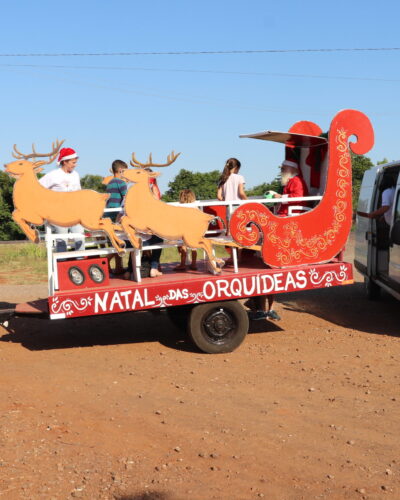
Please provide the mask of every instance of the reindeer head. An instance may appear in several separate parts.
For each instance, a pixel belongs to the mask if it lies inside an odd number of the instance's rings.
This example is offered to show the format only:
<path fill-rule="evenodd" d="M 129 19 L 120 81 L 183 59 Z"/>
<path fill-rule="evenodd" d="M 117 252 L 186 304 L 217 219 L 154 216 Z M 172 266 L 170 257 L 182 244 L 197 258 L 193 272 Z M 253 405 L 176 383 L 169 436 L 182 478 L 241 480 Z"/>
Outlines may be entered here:
<path fill-rule="evenodd" d="M 138 183 L 148 183 L 149 178 L 153 178 L 157 177 L 161 174 L 157 172 L 152 172 L 146 169 L 142 168 L 137 168 L 133 169 L 125 169 L 122 175 L 122 179 L 126 180 L 127 182 Z"/>
<path fill-rule="evenodd" d="M 26 173 L 33 170 L 36 174 L 42 170 L 41 166 L 43 165 L 52 163 L 56 157 L 64 141 L 60 141 L 56 140 L 56 142 L 52 144 L 52 152 L 45 154 L 41 154 L 36 152 L 34 144 L 32 146 L 33 153 L 27 154 L 20 153 L 17 149 L 16 145 L 14 145 L 14 152 L 11 154 L 18 160 L 7 164 L 4 166 L 7 173 L 17 178 L 22 176 Z M 31 162 L 33 161 L 27 161 L 31 158 L 38 158 L 43 157 L 50 158 L 46 161 L 42 160 Z"/>
<path fill-rule="evenodd" d="M 134 153 L 132 153 L 132 160 L 130 161 L 130 165 L 135 168 L 131 169 L 125 169 L 123 174 L 123 178 L 129 182 L 138 183 L 144 183 L 148 184 L 149 178 L 153 178 L 158 177 L 160 173 L 151 171 L 150 167 L 165 167 L 171 165 L 178 157 L 181 153 L 175 154 L 173 150 L 167 158 L 167 162 L 163 164 L 157 164 L 152 161 L 152 154 L 150 153 L 147 163 L 142 163 L 137 160 Z"/>

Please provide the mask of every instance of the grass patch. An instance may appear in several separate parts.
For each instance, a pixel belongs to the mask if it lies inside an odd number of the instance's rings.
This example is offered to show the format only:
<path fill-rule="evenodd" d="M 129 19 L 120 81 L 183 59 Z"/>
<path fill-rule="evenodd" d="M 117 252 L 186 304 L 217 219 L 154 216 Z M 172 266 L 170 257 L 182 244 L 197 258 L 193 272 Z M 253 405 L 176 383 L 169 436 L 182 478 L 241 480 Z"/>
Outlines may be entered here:
<path fill-rule="evenodd" d="M 0 245 L 0 284 L 31 284 L 47 282 L 47 266 L 46 249 L 44 244 L 35 244 L 27 242 L 26 243 L 5 245 Z M 163 249 L 161 256 L 161 263 L 176 262 L 180 262 L 180 255 L 176 247 Z M 215 249 L 217 257 L 227 257 L 229 256 L 224 247 L 215 245 Z M 128 261 L 128 255 L 123 256 L 123 263 L 126 268 Z M 203 260 L 203 251 L 198 250 L 198 258 Z"/>
<path fill-rule="evenodd" d="M 39 283 L 47 281 L 47 270 L 46 249 L 44 244 L 22 243 L 20 244 L 0 245 L 0 283 L 16 284 Z"/>

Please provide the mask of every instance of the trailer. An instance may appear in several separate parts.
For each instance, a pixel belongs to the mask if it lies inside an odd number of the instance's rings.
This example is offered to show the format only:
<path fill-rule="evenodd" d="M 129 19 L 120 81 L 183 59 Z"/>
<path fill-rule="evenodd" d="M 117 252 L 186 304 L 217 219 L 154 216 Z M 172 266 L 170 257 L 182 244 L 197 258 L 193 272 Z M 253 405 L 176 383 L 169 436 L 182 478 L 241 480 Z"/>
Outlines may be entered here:
<path fill-rule="evenodd" d="M 114 224 L 110 244 L 102 231 L 91 231 L 98 248 L 91 248 L 88 240 L 83 251 L 56 252 L 54 242 L 61 237 L 67 239 L 75 236 L 51 233 L 50 222 L 59 222 L 47 214 L 45 239 L 48 259 L 48 299 L 16 306 L 16 314 L 39 314 L 52 320 L 66 320 L 73 318 L 149 310 L 166 309 L 171 319 L 184 325 L 194 344 L 205 353 L 219 353 L 232 351 L 240 345 L 248 332 L 249 317 L 240 299 L 353 284 L 353 265 L 343 260 L 343 251 L 352 224 L 351 175 L 351 160 L 349 149 L 358 154 L 366 153 L 373 145 L 373 130 L 368 118 L 357 110 L 343 110 L 336 115 L 327 135 L 313 122 L 298 122 L 287 132 L 267 131 L 242 137 L 279 142 L 285 145 L 285 158 L 295 160 L 309 189 L 310 197 L 291 198 L 291 210 L 286 218 L 274 214 L 274 206 L 286 200 L 261 198 L 235 202 L 202 201 L 184 205 L 159 201 L 150 211 L 158 211 L 155 220 L 176 209 L 182 217 L 182 235 L 166 222 L 169 231 L 155 230 L 149 214 L 141 214 L 152 232 L 162 238 L 164 242 L 144 248 L 150 250 L 182 245 L 203 250 L 205 258 L 198 260 L 198 270 L 176 271 L 173 263 L 163 265 L 163 275 L 155 278 L 141 276 L 141 257 L 144 249 L 138 240 L 138 231 L 143 230 L 136 218 L 129 218 L 129 206 L 125 206 L 125 214 L 120 225 Z M 108 256 L 121 251 L 124 236 L 133 246 L 124 250 L 132 253 L 133 271 L 132 281 L 108 275 Z M 233 267 L 218 268 L 213 261 L 214 249 L 218 244 L 232 249 Z M 208 226 L 196 245 L 189 244 L 194 233 L 206 219 Z M 131 176 L 137 175 L 140 185 L 144 169 L 139 167 Z M 18 170 L 13 163 L 6 165 L 6 171 L 14 174 Z M 38 221 L 27 212 L 24 220 L 29 224 Z M 14 203 L 20 222 L 22 213 L 15 196 Z M 357 142 L 348 144 L 352 135 L 357 136 Z M 67 203 L 69 198 L 64 197 L 59 203 Z M 239 252 L 247 248 L 252 252 Z"/>

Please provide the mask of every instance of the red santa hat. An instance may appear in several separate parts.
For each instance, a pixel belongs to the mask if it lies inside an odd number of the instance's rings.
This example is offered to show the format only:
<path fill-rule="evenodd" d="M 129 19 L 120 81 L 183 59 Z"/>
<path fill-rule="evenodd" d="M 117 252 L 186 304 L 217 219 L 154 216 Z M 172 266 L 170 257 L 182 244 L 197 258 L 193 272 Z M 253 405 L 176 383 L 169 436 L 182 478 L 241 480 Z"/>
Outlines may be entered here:
<path fill-rule="evenodd" d="M 78 156 L 75 150 L 71 148 L 62 148 L 59 153 L 58 159 L 57 160 L 57 164 L 60 165 L 62 161 L 78 158 Z"/>
<path fill-rule="evenodd" d="M 299 168 L 298 164 L 293 161 L 289 160 L 284 160 L 282 163 L 281 167 L 286 167 L 284 166 L 291 167 L 296 169 L 300 169 Z"/>

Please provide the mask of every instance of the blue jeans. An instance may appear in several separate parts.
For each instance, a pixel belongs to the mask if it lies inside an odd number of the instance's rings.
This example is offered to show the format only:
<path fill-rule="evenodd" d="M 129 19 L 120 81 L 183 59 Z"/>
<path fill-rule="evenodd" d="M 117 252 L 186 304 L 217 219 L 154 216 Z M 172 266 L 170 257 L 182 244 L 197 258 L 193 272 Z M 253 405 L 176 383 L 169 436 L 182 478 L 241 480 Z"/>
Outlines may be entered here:
<path fill-rule="evenodd" d="M 74 248 L 76 251 L 85 249 L 84 242 L 85 241 L 84 236 L 84 230 L 83 226 L 79 224 L 69 227 L 65 227 L 59 226 L 52 224 L 51 227 L 53 233 L 59 234 L 78 233 L 82 233 L 82 237 L 74 238 Z M 56 252 L 67 252 L 67 241 L 63 239 L 56 239 Z"/>
<path fill-rule="evenodd" d="M 161 255 L 162 249 L 153 249 L 151 255 L 151 269 L 158 269 L 159 264 Z M 162 239 L 155 235 L 154 235 L 148 240 L 143 242 L 143 247 L 160 244 L 160 243 L 164 243 Z"/>
<path fill-rule="evenodd" d="M 151 259 L 150 261 L 151 269 L 158 269 L 159 264 L 161 255 L 162 249 L 155 249 L 151 251 Z M 155 245 L 163 243 L 163 239 L 162 239 L 157 236 L 153 235 L 149 240 L 143 242 L 143 250 L 147 246 Z M 132 253 L 129 258 L 128 267 L 128 271 L 131 272 L 133 271 L 132 260 Z M 126 248 L 132 248 L 132 245 L 129 240 L 126 244 Z"/>

